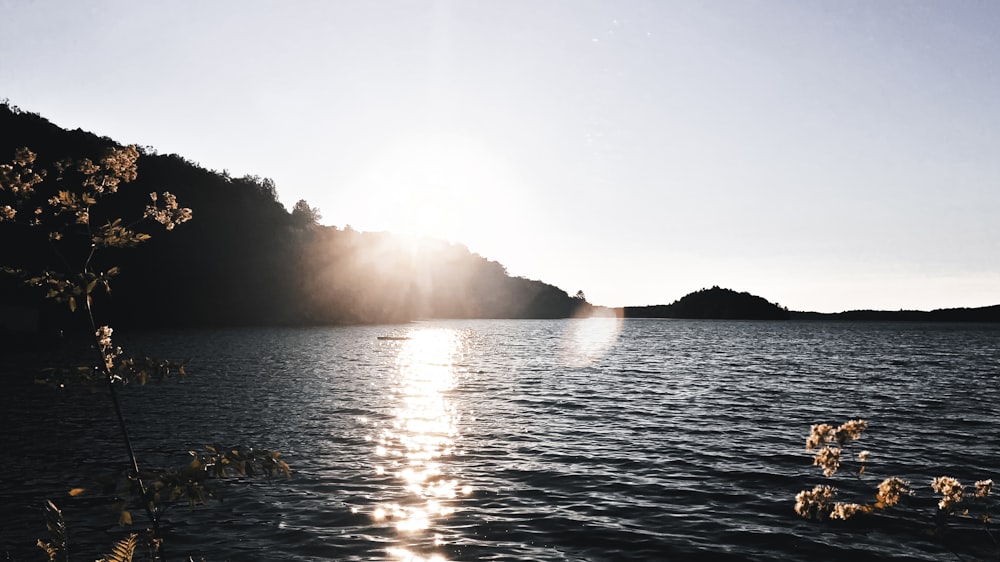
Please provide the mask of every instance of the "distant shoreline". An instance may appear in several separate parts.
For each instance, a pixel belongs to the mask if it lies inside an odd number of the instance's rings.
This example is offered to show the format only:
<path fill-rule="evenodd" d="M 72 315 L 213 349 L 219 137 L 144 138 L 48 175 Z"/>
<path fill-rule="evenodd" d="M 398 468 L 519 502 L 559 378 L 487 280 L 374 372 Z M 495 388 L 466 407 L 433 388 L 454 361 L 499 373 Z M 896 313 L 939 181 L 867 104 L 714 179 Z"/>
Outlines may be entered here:
<path fill-rule="evenodd" d="M 939 322 L 1000 322 L 1000 305 L 972 308 L 937 309 L 930 311 L 906 310 L 893 311 L 873 310 L 854 310 L 835 313 L 826 313 L 802 311 L 793 311 L 755 295 L 715 286 L 709 289 L 703 289 L 689 294 L 671 304 L 614 308 L 616 315 L 627 318 L 723 319 L 728 320 L 825 320 L 870 321 Z"/>
<path fill-rule="evenodd" d="M 836 313 L 801 312 L 791 312 L 790 319 L 807 320 L 815 319 L 820 320 L 877 321 L 932 322 L 1000 322 L 1000 304 L 986 307 L 939 309 L 929 311 L 907 310 L 892 311 L 870 310 L 855 310 Z"/>
<path fill-rule="evenodd" d="M 1000 304 L 987 307 L 948 309 L 940 309 L 929 311 L 904 310 L 900 311 L 858 310 L 833 313 L 826 313 L 802 311 L 788 311 L 788 318 L 734 318 L 677 316 L 648 314 L 630 314 L 629 310 L 633 311 L 651 307 L 623 307 L 614 309 L 618 317 L 633 319 L 722 320 L 829 321 L 878 322 L 925 322 L 948 323 L 1000 323 Z"/>

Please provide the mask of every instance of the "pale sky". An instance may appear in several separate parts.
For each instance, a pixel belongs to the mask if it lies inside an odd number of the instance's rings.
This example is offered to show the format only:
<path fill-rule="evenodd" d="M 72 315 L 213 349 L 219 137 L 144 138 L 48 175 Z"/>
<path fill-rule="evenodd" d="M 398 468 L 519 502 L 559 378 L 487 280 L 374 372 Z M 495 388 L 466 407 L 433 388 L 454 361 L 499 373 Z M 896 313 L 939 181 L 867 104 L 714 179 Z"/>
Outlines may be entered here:
<path fill-rule="evenodd" d="M 518 275 L 546 281 L 603 306 L 662 304 L 712 284 L 757 294 L 794 310 L 923 309 L 1000 304 L 1000 3 L 989 1 L 513 1 L 393 2 L 273 1 L 145 2 L 0 0 L 0 97 L 56 123 L 183 156 L 211 169 L 273 178 L 286 208 L 303 198 L 321 210 L 324 224 L 428 235 L 460 242 Z"/>

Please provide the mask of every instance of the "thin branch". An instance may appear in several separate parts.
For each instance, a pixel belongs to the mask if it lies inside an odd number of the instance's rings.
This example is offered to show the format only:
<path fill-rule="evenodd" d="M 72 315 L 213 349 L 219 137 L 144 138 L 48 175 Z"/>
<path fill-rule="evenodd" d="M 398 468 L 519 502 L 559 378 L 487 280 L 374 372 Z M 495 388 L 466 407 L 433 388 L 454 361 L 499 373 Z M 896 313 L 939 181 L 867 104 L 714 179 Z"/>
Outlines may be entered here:
<path fill-rule="evenodd" d="M 101 368 L 107 381 L 109 390 L 119 427 L 127 452 L 136 483 L 137 483 L 146 513 L 152 525 L 155 538 L 161 538 L 159 519 L 156 512 L 156 508 L 151 505 L 146 488 L 141 476 L 138 461 L 130 437 L 124 417 L 114 376 L 109 367 L 108 358 L 103 349 L 97 336 L 97 328 L 93 315 L 90 299 L 85 299 L 88 319 L 97 344 L 95 348 L 101 360 Z M 162 561 L 166 562 L 166 558 L 160 546 L 160 557 Z"/>

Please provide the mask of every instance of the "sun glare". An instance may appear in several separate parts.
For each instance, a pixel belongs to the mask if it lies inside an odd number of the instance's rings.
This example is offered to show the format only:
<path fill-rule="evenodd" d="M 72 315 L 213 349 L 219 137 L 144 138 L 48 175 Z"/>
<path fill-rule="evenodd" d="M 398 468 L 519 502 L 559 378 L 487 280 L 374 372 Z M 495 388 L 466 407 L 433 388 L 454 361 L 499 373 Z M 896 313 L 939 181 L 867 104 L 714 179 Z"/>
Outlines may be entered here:
<path fill-rule="evenodd" d="M 485 144 L 469 137 L 445 134 L 406 135 L 393 141 L 368 161 L 360 175 L 352 183 L 348 192 L 359 198 L 352 206 L 360 211 L 357 224 L 364 230 L 383 230 L 470 244 L 506 226 L 514 212 L 524 212 L 526 205 L 522 183 L 502 156 Z"/>

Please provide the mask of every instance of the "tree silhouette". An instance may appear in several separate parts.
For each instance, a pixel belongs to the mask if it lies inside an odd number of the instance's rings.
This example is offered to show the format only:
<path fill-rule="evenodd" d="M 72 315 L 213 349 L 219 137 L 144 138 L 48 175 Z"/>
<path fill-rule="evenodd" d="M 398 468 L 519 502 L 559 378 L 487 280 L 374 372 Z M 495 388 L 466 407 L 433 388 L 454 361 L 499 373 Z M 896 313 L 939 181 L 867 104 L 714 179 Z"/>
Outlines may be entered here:
<path fill-rule="evenodd" d="M 317 225 L 321 219 L 321 214 L 318 208 L 311 207 L 306 200 L 301 199 L 295 203 L 291 212 L 292 219 L 296 224 L 305 225 Z"/>

